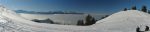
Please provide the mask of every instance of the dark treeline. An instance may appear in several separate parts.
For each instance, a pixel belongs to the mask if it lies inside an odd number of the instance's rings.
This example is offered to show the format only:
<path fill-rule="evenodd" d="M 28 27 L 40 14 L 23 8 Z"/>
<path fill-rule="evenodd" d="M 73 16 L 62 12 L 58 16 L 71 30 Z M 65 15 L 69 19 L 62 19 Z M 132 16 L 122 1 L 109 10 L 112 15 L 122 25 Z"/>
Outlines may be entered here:
<path fill-rule="evenodd" d="M 82 26 L 87 26 L 95 24 L 97 20 L 95 18 L 88 14 L 85 19 L 86 20 L 79 20 L 77 23 L 77 25 Z"/>
<path fill-rule="evenodd" d="M 140 10 L 141 11 L 146 13 L 150 13 L 147 8 L 147 6 L 143 5 Z M 132 10 L 137 10 L 136 6 L 132 6 L 131 9 Z M 124 8 L 123 11 L 125 11 L 130 10 L 128 8 Z"/>

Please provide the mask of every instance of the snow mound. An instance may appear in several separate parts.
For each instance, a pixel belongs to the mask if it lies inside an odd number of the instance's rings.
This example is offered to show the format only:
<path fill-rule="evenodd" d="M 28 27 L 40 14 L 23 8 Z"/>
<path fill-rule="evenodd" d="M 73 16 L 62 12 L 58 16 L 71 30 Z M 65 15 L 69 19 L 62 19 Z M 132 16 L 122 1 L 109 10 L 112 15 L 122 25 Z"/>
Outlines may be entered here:
<path fill-rule="evenodd" d="M 126 11 L 121 11 L 117 13 L 113 14 L 110 16 L 97 22 L 94 26 L 104 27 L 100 29 L 113 30 L 118 30 L 124 32 L 135 32 L 137 27 L 140 27 L 142 31 L 145 29 L 145 26 L 150 26 L 150 15 L 147 13 L 142 12 L 137 10 L 130 10 Z"/>
<path fill-rule="evenodd" d="M 122 19 L 123 20 L 130 18 L 138 18 L 136 19 L 143 18 L 150 18 L 150 15 L 147 13 L 142 12 L 137 10 L 129 10 L 127 11 L 121 11 L 117 13 L 113 14 L 110 16 L 104 19 L 97 22 L 98 23 L 102 22 L 100 21 L 104 21 L 109 20 L 107 21 L 112 20 L 113 20 L 113 21 Z"/>

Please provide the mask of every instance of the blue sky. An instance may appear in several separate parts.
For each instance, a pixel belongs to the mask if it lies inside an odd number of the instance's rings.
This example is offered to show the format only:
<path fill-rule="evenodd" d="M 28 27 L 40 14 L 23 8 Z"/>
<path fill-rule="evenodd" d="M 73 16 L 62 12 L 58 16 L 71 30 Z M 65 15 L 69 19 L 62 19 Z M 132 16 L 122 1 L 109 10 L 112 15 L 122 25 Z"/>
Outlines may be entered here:
<path fill-rule="evenodd" d="M 74 11 L 78 12 L 91 13 L 107 14 L 109 14 L 122 10 L 124 8 L 130 8 L 132 6 L 136 5 L 138 9 L 140 9 L 142 5 L 147 5 L 145 6 L 150 7 L 150 0 L 0 0 L 0 4 L 1 4 L 12 10 L 21 10 L 36 11 Z"/>

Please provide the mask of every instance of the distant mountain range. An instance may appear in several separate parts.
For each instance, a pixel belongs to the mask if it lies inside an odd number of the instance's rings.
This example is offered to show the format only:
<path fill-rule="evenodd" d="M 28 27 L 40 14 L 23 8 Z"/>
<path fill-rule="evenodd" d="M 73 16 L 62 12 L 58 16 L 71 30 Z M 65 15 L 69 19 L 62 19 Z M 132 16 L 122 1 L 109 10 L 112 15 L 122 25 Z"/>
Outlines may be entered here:
<path fill-rule="evenodd" d="M 20 10 L 15 10 L 16 13 L 22 13 L 35 14 L 85 14 L 83 13 L 74 12 L 66 11 L 55 11 L 51 12 L 53 11 L 45 12 L 40 12 L 32 11 Z"/>

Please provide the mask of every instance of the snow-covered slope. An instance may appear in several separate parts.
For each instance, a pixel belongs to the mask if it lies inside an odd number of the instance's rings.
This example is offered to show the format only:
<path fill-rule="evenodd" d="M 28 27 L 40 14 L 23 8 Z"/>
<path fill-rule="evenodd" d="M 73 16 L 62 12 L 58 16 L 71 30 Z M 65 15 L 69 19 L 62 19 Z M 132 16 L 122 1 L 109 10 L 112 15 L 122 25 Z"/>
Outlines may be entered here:
<path fill-rule="evenodd" d="M 43 32 L 46 30 L 44 28 L 40 28 L 40 25 L 37 25 L 39 24 L 25 19 L 21 17 L 17 14 L 14 12 L 10 10 L 5 8 L 4 6 L 0 6 L 0 32 L 40 32 L 44 31 Z M 47 29 L 46 31 L 48 31 Z M 43 31 L 41 31 L 41 30 L 42 30 Z"/>
<path fill-rule="evenodd" d="M 21 17 L 16 13 L 3 7 L 0 7 L 0 32 L 135 32 L 135 31 L 138 26 L 142 29 L 140 30 L 144 30 L 144 27 L 147 26 L 145 25 L 150 26 L 150 22 L 149 18 L 150 20 L 150 15 L 146 13 L 135 10 L 121 11 L 117 13 L 113 14 L 110 16 L 104 19 L 99 21 L 95 24 L 90 26 L 77 26 L 67 25 L 63 25 L 47 24 L 42 24 L 33 22 L 25 19 Z"/>
<path fill-rule="evenodd" d="M 79 32 L 77 31 L 82 32 L 88 32 L 89 31 L 90 32 L 95 31 L 93 29 L 89 27 L 89 28 L 82 26 L 73 26 L 69 25 L 71 26 L 67 25 L 60 25 L 50 24 L 46 24 L 42 23 L 44 24 L 40 23 L 36 23 L 32 21 L 27 20 L 21 17 L 16 13 L 10 10 L 5 8 L 6 7 L 1 6 L 0 9 L 1 13 L 0 11 L 0 32 Z M 81 29 L 80 30 L 80 28 L 81 28 Z"/>
<path fill-rule="evenodd" d="M 103 29 L 112 30 L 116 30 L 117 32 L 117 30 L 125 32 L 135 32 L 135 31 L 137 27 L 141 27 L 141 31 L 142 29 L 143 31 L 145 26 L 150 26 L 150 15 L 148 13 L 140 12 L 142 11 L 133 10 L 129 10 L 127 11 L 123 11 L 113 14 L 110 16 L 102 20 L 98 21 L 95 25 L 95 26 L 106 27 Z M 102 28 L 101 27 L 101 29 L 102 29 Z"/>

